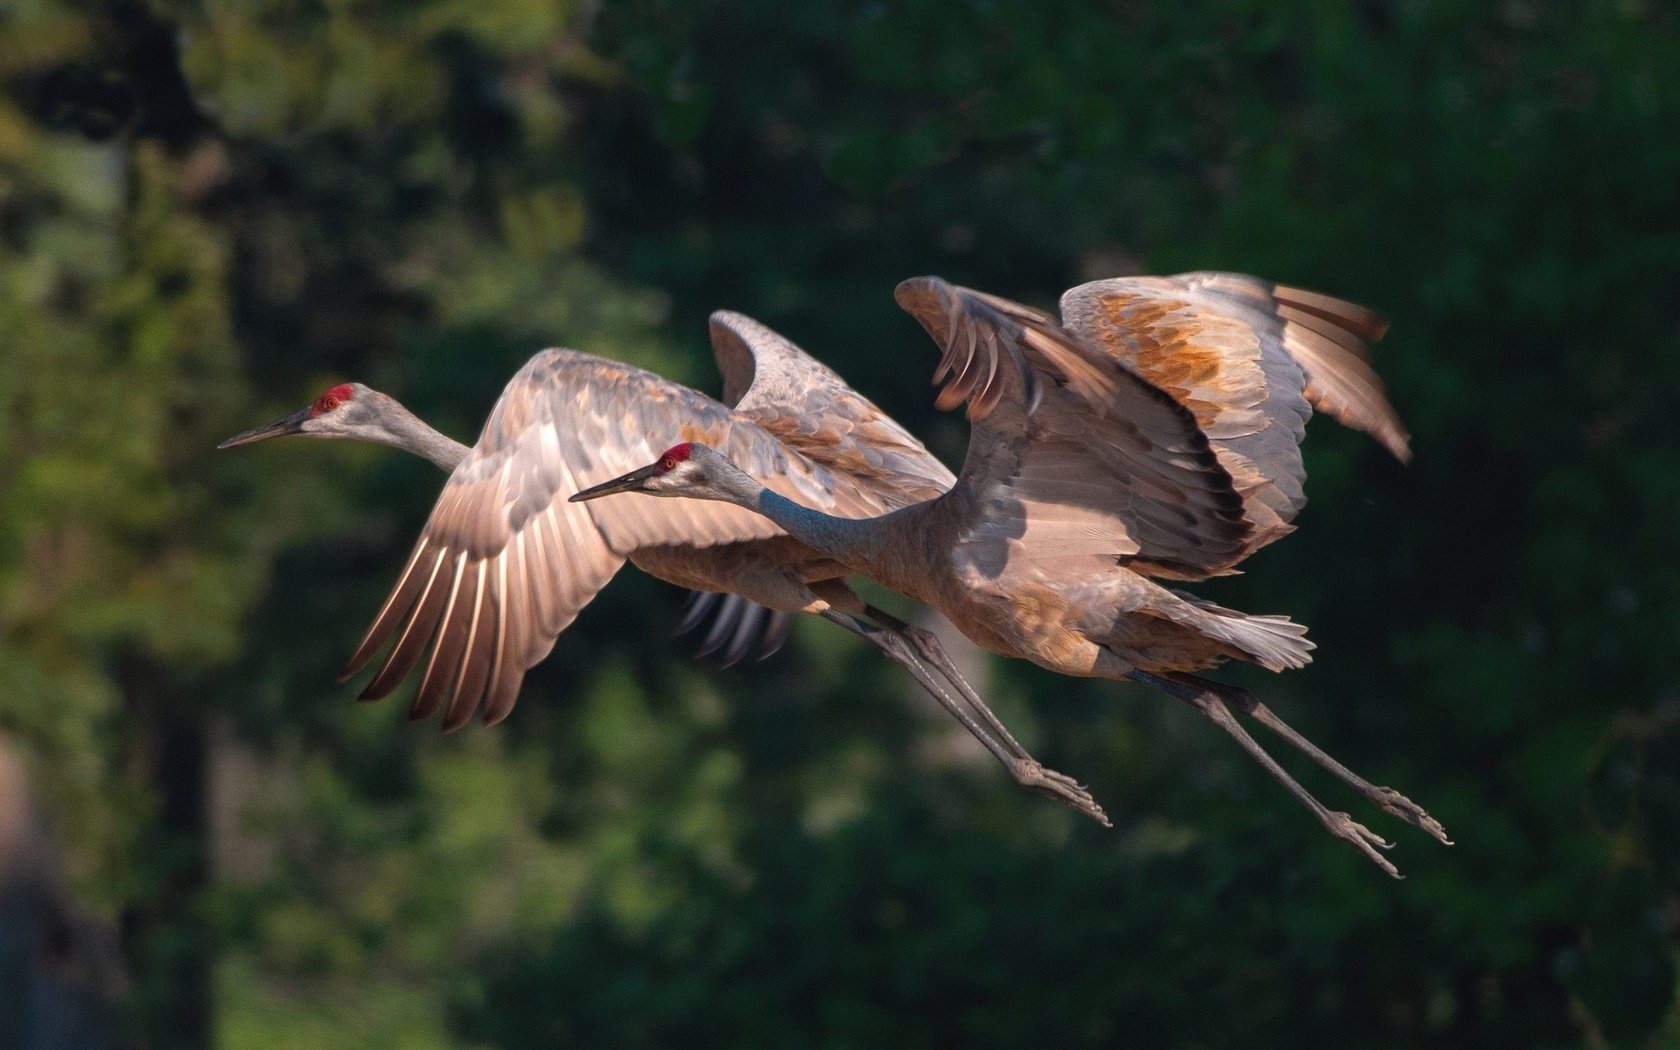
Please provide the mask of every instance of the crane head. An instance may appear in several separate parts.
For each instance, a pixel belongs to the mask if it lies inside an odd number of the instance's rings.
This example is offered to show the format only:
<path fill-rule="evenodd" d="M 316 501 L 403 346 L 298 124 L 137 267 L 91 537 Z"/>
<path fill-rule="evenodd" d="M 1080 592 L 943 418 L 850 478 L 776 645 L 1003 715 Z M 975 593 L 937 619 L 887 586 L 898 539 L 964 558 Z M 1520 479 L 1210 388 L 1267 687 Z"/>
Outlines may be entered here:
<path fill-rule="evenodd" d="M 307 407 L 275 421 L 241 433 L 223 441 L 216 447 L 223 449 L 287 435 L 305 435 L 329 437 L 354 436 L 357 428 L 356 411 L 361 403 L 358 399 L 374 392 L 357 383 L 344 383 L 329 388 Z"/>
<path fill-rule="evenodd" d="M 569 497 L 571 502 L 581 502 L 621 492 L 641 492 L 656 495 L 693 495 L 709 481 L 705 465 L 709 458 L 722 458 L 707 446 L 683 441 L 669 448 L 654 462 L 608 481 L 583 490 Z"/>

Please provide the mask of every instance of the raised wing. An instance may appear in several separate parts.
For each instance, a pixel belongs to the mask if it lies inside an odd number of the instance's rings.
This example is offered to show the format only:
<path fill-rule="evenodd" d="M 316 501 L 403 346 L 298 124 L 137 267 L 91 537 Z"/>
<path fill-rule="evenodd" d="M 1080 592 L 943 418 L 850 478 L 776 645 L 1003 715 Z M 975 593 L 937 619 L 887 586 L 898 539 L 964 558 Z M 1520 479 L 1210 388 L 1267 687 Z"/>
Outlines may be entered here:
<path fill-rule="evenodd" d="M 1307 377 L 1306 396 L 1313 407 L 1350 427 L 1367 432 L 1402 462 L 1410 461 L 1409 435 L 1386 397 L 1382 382 L 1370 367 L 1368 345 L 1380 341 L 1388 329 L 1387 321 L 1363 307 L 1310 291 L 1265 282 L 1235 274 L 1206 274 L 1210 287 L 1230 292 L 1232 283 L 1248 283 L 1247 295 L 1257 294 L 1254 285 L 1269 288 L 1277 313 L 1286 323 L 1283 343 L 1304 369 Z"/>
<path fill-rule="evenodd" d="M 482 702 L 487 724 L 499 721 L 512 709 L 524 672 L 547 655 L 558 635 L 638 547 L 665 545 L 707 546 L 781 534 L 766 518 L 720 502 L 629 495 L 587 504 L 568 503 L 570 494 L 635 468 L 679 440 L 703 441 L 724 450 L 790 497 L 818 506 L 855 498 L 851 485 L 783 448 L 774 438 L 708 397 L 629 365 L 565 350 L 546 350 L 534 357 L 509 383 L 476 445 L 451 476 L 398 583 L 350 661 L 346 676 L 361 668 L 393 637 L 396 641 L 362 696 L 371 699 L 390 693 L 432 645 L 410 716 L 423 719 L 447 700 L 445 728 L 463 725 Z"/>
<path fill-rule="evenodd" d="M 1061 301 L 1064 326 L 1085 342 L 1101 347 L 1155 383 L 1191 410 L 1241 494 L 1253 528 L 1248 553 L 1292 531 L 1290 523 L 1306 501 L 1302 487 L 1306 475 L 1298 448 L 1313 404 L 1341 406 L 1332 413 L 1350 425 L 1371 433 L 1400 458 L 1408 458 L 1405 432 L 1365 359 L 1364 339 L 1379 339 L 1386 326 L 1367 310 L 1326 296 L 1279 286 L 1241 274 L 1200 272 L 1168 277 L 1131 277 L 1092 282 L 1067 291 Z M 1328 400 L 1310 381 L 1308 365 L 1333 378 L 1326 386 L 1340 395 Z"/>
<path fill-rule="evenodd" d="M 936 498 L 955 484 L 955 477 L 915 437 L 826 366 L 777 333 L 749 317 L 729 311 L 717 311 L 709 319 L 713 350 L 724 378 L 725 401 L 814 462 L 857 478 L 867 487 L 878 491 L 894 507 Z"/>
<path fill-rule="evenodd" d="M 817 464 L 846 473 L 881 495 L 888 509 L 939 497 L 955 483 L 955 476 L 915 438 L 823 364 L 778 333 L 746 315 L 728 310 L 712 313 L 709 327 L 712 346 L 724 383 L 724 402 Z M 786 614 L 768 611 L 738 596 L 697 592 L 677 632 L 684 633 L 712 617 L 700 654 L 722 651 L 725 667 L 740 660 L 756 647 L 760 660 L 778 650 L 785 639 L 791 622 Z M 837 508 L 834 513 L 872 516 L 880 510 L 862 506 Z"/>
<path fill-rule="evenodd" d="M 944 383 L 937 403 L 946 408 L 964 401 L 974 429 L 952 506 L 965 507 L 966 527 L 957 552 L 988 576 L 1002 573 L 1006 566 L 1051 574 L 1096 572 L 1117 562 L 1160 575 L 1194 578 L 1219 570 L 1242 551 L 1251 531 L 1240 497 L 1190 410 L 1113 356 L 1084 343 L 1043 314 L 1016 303 L 953 286 L 935 277 L 901 283 L 895 297 L 939 343 L 944 355 L 934 380 Z"/>
<path fill-rule="evenodd" d="M 1105 286 L 1152 282 L 1211 308 L 1236 312 L 1277 341 L 1305 373 L 1304 396 L 1314 409 L 1327 413 L 1349 427 L 1367 432 L 1402 462 L 1410 460 L 1409 435 L 1387 398 L 1381 381 L 1369 365 L 1369 345 L 1383 339 L 1388 323 L 1367 308 L 1315 292 L 1277 284 L 1244 274 L 1205 271 L 1158 278 L 1125 278 L 1082 286 L 1063 295 L 1064 322 L 1077 329 L 1074 314 L 1088 311 Z"/>

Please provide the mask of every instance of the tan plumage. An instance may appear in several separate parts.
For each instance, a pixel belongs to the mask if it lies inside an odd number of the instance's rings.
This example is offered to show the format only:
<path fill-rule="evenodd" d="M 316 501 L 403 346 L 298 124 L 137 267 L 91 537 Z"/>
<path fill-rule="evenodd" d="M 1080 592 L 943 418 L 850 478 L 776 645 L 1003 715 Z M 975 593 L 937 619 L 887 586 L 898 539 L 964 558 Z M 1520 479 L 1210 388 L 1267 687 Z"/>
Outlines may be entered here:
<path fill-rule="evenodd" d="M 725 454 L 695 446 L 686 462 L 641 469 L 635 486 L 618 479 L 583 497 L 627 489 L 678 497 L 701 496 L 759 510 L 801 540 L 846 566 L 936 607 L 978 645 L 1074 676 L 1140 679 L 1195 705 L 1240 742 L 1335 832 L 1393 874 L 1394 870 L 1371 846 L 1381 840 L 1343 814 L 1329 812 L 1294 782 L 1230 716 L 1227 701 L 1271 727 L 1389 811 L 1446 840 L 1438 824 L 1403 796 L 1360 780 L 1285 725 L 1250 695 L 1188 674 L 1233 658 L 1280 670 L 1309 662 L 1304 629 L 1283 617 L 1247 615 L 1168 588 L 1150 578 L 1197 579 L 1229 570 L 1255 549 L 1283 535 L 1302 503 L 1299 444 L 1311 403 L 1321 403 L 1404 454 L 1404 432 L 1363 360 L 1359 339 L 1379 335 L 1383 326 L 1368 311 L 1322 296 L 1231 274 L 1189 274 L 1173 278 L 1133 278 L 1081 286 L 1064 296 L 1065 325 L 1025 306 L 926 277 L 902 283 L 896 297 L 940 345 L 939 406 L 966 404 L 973 431 L 958 483 L 943 495 L 867 521 L 828 515 Z"/>
<path fill-rule="evenodd" d="M 447 699 L 446 727 L 461 725 L 483 701 L 486 722 L 497 722 L 510 711 L 525 671 L 549 653 L 556 638 L 629 556 L 648 548 L 705 548 L 777 537 L 782 531 L 758 515 L 714 502 L 629 499 L 588 506 L 566 502 L 572 493 L 626 471 L 677 438 L 707 441 L 776 478 L 779 490 L 833 513 L 866 517 L 938 491 L 940 465 L 923 451 L 922 478 L 909 474 L 902 490 L 863 482 L 786 446 L 755 421 L 687 388 L 631 366 L 563 349 L 539 353 L 510 381 L 472 451 L 451 476 L 389 601 L 351 658 L 347 673 L 360 669 L 393 637 L 396 643 L 363 695 L 383 696 L 408 674 L 435 633 L 437 642 L 425 664 L 412 715 L 423 718 Z M 774 608 L 810 604 L 803 577 L 821 570 L 821 558 L 802 550 L 784 556 L 785 593 L 747 594 Z M 833 461 L 850 454 L 845 441 L 830 442 Z M 712 590 L 731 590 L 732 580 L 714 579 Z"/>
<path fill-rule="evenodd" d="M 1242 499 L 1254 531 L 1237 560 L 1293 530 L 1289 523 L 1304 505 L 1304 470 L 1299 449 L 1307 418 L 1316 407 L 1348 425 L 1372 434 L 1402 462 L 1410 459 L 1406 433 L 1369 364 L 1365 342 L 1380 339 L 1388 326 L 1368 310 L 1316 293 L 1276 285 L 1242 274 L 1203 272 L 1167 277 L 1130 277 L 1087 283 L 1063 293 L 1061 307 L 1065 328 L 1128 365 L 1191 410 Z"/>
<path fill-rule="evenodd" d="M 778 493 L 841 517 L 871 517 L 942 494 L 955 479 L 919 442 L 825 367 L 773 332 L 740 314 L 721 312 L 712 317 L 712 340 L 724 378 L 727 405 L 633 366 L 567 350 L 540 352 L 509 382 L 475 446 L 456 465 L 394 590 L 349 660 L 347 678 L 390 647 L 361 696 L 380 698 L 422 665 L 410 717 L 423 719 L 442 707 L 445 729 L 458 728 L 482 707 L 487 724 L 507 717 L 525 673 L 551 651 L 557 637 L 627 559 L 662 579 L 701 591 L 722 592 L 780 613 L 808 612 L 830 618 L 881 647 L 997 754 L 1018 780 L 1106 823 L 1100 807 L 1073 780 L 1033 762 L 976 696 L 932 637 L 868 605 L 844 583 L 845 567 L 796 540 L 756 513 L 707 500 L 664 501 L 635 496 L 587 505 L 567 502 L 572 494 L 622 473 L 675 440 L 705 442 L 773 480 Z M 719 630 L 743 634 L 763 623 L 740 602 L 719 612 Z M 997 740 L 973 722 L 973 712 L 987 720 Z"/>

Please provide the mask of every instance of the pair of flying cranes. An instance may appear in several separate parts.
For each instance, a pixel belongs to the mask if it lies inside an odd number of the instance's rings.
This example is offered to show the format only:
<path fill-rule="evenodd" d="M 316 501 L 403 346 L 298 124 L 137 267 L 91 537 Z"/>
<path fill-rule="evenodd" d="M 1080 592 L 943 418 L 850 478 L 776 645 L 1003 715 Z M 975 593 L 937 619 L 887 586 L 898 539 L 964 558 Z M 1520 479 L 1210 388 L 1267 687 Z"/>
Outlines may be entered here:
<path fill-rule="evenodd" d="M 687 621 L 716 616 L 708 641 L 736 660 L 757 645 L 773 652 L 794 613 L 816 614 L 868 640 L 901 665 L 1000 760 L 1017 781 L 1107 825 L 1105 812 L 1077 782 L 1034 761 L 963 677 L 933 636 L 869 604 L 844 581 L 855 572 L 934 607 L 979 646 L 1068 675 L 1143 681 L 1193 706 L 1236 740 L 1332 832 L 1396 877 L 1379 836 L 1311 796 L 1245 730 L 1233 711 L 1263 724 L 1387 812 L 1448 843 L 1443 827 L 1403 794 L 1363 780 L 1296 732 L 1252 694 L 1195 673 L 1233 658 L 1281 671 L 1310 661 L 1305 629 L 1287 618 L 1232 611 L 1168 585 L 1227 573 L 1251 553 L 1288 533 L 1304 501 L 1300 441 L 1313 408 L 1367 432 L 1404 462 L 1409 440 L 1367 358 L 1387 324 L 1368 310 L 1328 296 L 1228 272 L 1098 280 L 1063 294 L 1060 318 L 929 276 L 902 282 L 895 297 L 940 346 L 937 407 L 965 406 L 972 431 L 961 473 L 954 477 L 919 441 L 829 369 L 774 332 L 739 313 L 714 313 L 710 336 L 724 382 L 723 402 L 621 362 L 558 348 L 538 353 L 512 378 L 472 449 L 436 432 L 391 397 L 355 382 L 333 387 L 303 411 L 224 441 L 222 448 L 289 434 L 375 441 L 422 455 L 451 474 L 396 586 L 348 663 L 347 677 L 386 652 L 362 698 L 386 696 L 426 657 L 410 717 L 444 711 L 444 728 L 507 717 L 526 672 L 624 562 L 698 593 Z"/>

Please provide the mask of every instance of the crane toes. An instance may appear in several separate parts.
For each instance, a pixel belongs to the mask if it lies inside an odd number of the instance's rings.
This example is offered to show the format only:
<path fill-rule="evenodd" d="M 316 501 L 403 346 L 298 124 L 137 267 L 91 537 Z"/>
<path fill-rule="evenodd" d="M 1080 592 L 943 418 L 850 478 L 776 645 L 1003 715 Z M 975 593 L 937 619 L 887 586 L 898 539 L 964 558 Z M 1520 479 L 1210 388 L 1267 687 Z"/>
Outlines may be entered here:
<path fill-rule="evenodd" d="M 1390 850 L 1393 845 L 1351 818 L 1347 813 L 1325 810 L 1319 814 L 1324 826 L 1334 835 L 1352 844 L 1393 878 L 1399 879 L 1403 878 L 1396 867 L 1377 850 Z"/>
<path fill-rule="evenodd" d="M 1031 758 L 1021 758 L 1010 764 L 1010 771 L 1019 784 L 1054 799 L 1108 827 L 1113 826 L 1107 814 L 1084 787 L 1064 774 L 1047 768 Z"/>
<path fill-rule="evenodd" d="M 1454 845 L 1447 835 L 1442 824 L 1431 816 L 1420 806 L 1394 789 L 1378 785 L 1370 795 L 1373 802 L 1386 812 L 1418 827 L 1445 845 Z"/>

